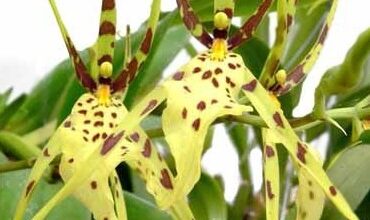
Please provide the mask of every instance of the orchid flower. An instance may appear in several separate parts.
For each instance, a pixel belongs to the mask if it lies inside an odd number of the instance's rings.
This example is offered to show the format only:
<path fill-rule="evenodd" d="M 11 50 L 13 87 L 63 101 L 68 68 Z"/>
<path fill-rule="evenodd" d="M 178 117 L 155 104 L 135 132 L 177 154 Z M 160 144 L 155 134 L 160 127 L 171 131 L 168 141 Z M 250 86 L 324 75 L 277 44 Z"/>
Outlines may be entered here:
<path fill-rule="evenodd" d="M 300 63 L 290 71 L 277 71 L 278 65 L 273 68 L 265 68 L 268 83 L 260 83 L 245 65 L 241 56 L 231 51 L 251 37 L 254 31 L 272 4 L 272 0 L 263 0 L 257 10 L 233 36 L 228 37 L 228 31 L 234 8 L 234 0 L 215 1 L 214 31 L 212 36 L 202 25 L 187 0 L 177 0 L 178 6 L 185 25 L 197 39 L 209 49 L 193 58 L 172 76 L 148 94 L 129 112 L 115 129 L 115 134 L 106 140 L 103 145 L 89 156 L 84 162 L 92 166 L 79 166 L 74 174 L 59 192 L 50 201 L 55 202 L 63 198 L 65 194 L 74 191 L 73 186 L 79 184 L 99 166 L 103 164 L 111 165 L 111 161 L 122 161 L 120 145 L 116 144 L 124 134 L 130 134 L 135 127 L 162 102 L 166 101 L 166 106 L 162 115 L 162 124 L 165 137 L 175 160 L 177 175 L 175 176 L 173 193 L 177 199 L 181 199 L 189 193 L 199 178 L 201 169 L 200 164 L 202 149 L 206 133 L 208 128 L 216 118 L 226 115 L 238 115 L 252 111 L 252 106 L 263 120 L 268 127 L 264 128 L 265 178 L 267 213 L 267 219 L 278 219 L 279 181 L 277 169 L 277 159 L 276 144 L 282 144 L 288 152 L 297 168 L 300 182 L 300 188 L 298 204 L 301 215 L 296 217 L 301 220 L 306 216 L 318 216 L 317 213 L 308 213 L 307 204 L 315 203 L 315 207 L 321 206 L 323 193 L 329 198 L 346 218 L 353 220 L 358 219 L 340 192 L 329 179 L 312 149 L 297 136 L 285 116 L 276 97 L 287 92 L 296 85 L 301 82 L 316 60 L 328 30 L 337 2 L 336 0 L 329 2 L 331 8 L 317 40 L 310 51 Z M 284 10 L 279 12 L 279 30 L 287 31 L 292 22 L 295 4 L 296 1 L 279 0 L 278 10 Z M 271 63 L 271 59 L 276 59 L 281 55 L 285 40 L 276 42 L 267 63 Z M 250 106 L 239 104 L 238 100 L 240 93 L 244 94 L 249 101 Z M 280 39 L 285 39 L 287 35 L 281 34 Z M 310 200 L 311 191 L 315 200 Z M 308 199 L 304 197 L 308 191 Z"/>
<path fill-rule="evenodd" d="M 168 208 L 175 204 L 172 197 L 173 186 L 172 182 L 173 176 L 165 162 L 151 141 L 140 127 L 136 126 L 130 134 L 112 134 L 115 128 L 127 114 L 127 110 L 122 103 L 122 97 L 128 84 L 132 81 L 146 57 L 150 49 L 160 12 L 160 0 L 153 0 L 150 16 L 144 38 L 138 51 L 126 65 L 116 78 L 112 80 L 112 64 L 116 31 L 116 9 L 114 0 L 102 0 L 99 34 L 97 41 L 93 48 L 94 53 L 92 61 L 91 74 L 87 69 L 76 49 L 61 19 L 54 0 L 49 0 L 62 34 L 78 79 L 87 92 L 79 98 L 73 107 L 71 113 L 59 127 L 44 148 L 37 160 L 31 172 L 18 204 L 14 219 L 22 219 L 32 194 L 43 173 L 48 166 L 57 156 L 61 155 L 59 171 L 64 182 L 68 182 L 79 166 L 91 166 L 84 161 L 105 142 L 103 152 L 108 151 L 110 146 L 118 144 L 121 151 L 118 161 L 126 161 L 132 169 L 138 171 L 146 183 L 147 189 L 154 197 L 160 207 Z M 125 206 L 122 193 L 122 189 L 115 169 L 117 161 L 112 160 L 107 163 L 101 164 L 80 183 L 74 186 L 73 195 L 85 205 L 93 214 L 95 219 L 101 220 L 126 219 Z M 44 219 L 48 212 L 40 210 L 33 219 Z M 49 202 L 44 206 L 50 209 L 57 203 Z M 186 204 L 177 203 L 185 210 L 189 210 Z M 96 160 L 93 164 L 99 164 Z"/>

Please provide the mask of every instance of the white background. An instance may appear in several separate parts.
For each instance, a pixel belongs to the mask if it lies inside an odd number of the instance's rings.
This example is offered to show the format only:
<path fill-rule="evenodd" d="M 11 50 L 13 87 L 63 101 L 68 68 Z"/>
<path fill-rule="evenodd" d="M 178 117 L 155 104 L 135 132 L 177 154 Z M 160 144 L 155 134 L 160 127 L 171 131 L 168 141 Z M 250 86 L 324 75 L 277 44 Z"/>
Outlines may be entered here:
<path fill-rule="evenodd" d="M 58 28 L 47 0 L 14 0 L 8 1 L 0 0 L 0 93 L 10 87 L 14 89 L 14 96 L 23 92 L 28 92 L 36 82 L 40 80 L 50 69 L 68 56 Z M 355 40 L 359 33 L 370 27 L 370 0 L 340 0 L 336 16 L 319 60 L 305 83 L 302 100 L 304 100 L 295 111 L 296 115 L 302 115 L 309 112 L 313 103 L 313 90 L 320 79 L 320 75 L 328 68 L 341 62 L 347 50 Z M 58 8 L 76 46 L 81 50 L 91 45 L 96 40 L 101 0 L 57 0 Z M 222 174 L 226 180 L 226 198 L 230 201 L 234 196 L 240 179 L 237 169 L 237 157 L 222 127 L 217 127 L 215 138 L 212 149 L 207 152 L 203 160 L 203 165 L 212 174 Z M 124 33 L 124 27 L 129 23 L 134 31 L 146 18 L 149 12 L 150 1 L 138 0 L 117 0 L 118 12 L 118 29 Z M 261 183 L 261 169 L 260 162 L 255 162 L 254 167 L 255 184 L 257 188 Z M 181 64 L 186 62 L 189 58 L 182 52 L 175 63 L 166 72 L 167 74 L 173 71 Z M 162 10 L 172 10 L 175 6 L 175 0 L 162 0 Z M 251 155 L 254 161 L 260 161 L 261 155 L 260 151 L 253 151 Z"/>

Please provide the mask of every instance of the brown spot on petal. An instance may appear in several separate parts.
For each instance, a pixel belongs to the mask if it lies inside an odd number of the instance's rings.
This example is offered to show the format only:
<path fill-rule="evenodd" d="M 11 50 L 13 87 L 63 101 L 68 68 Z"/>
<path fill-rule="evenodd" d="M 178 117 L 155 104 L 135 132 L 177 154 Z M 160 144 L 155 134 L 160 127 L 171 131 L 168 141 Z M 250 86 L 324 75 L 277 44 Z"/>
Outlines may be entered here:
<path fill-rule="evenodd" d="M 99 112 L 95 112 L 94 115 L 95 116 L 104 117 L 104 113 L 101 111 L 97 111 Z"/>
<path fill-rule="evenodd" d="M 91 181 L 90 185 L 92 189 L 96 189 L 97 187 L 97 182 L 95 181 Z"/>
<path fill-rule="evenodd" d="M 31 191 L 35 183 L 35 181 L 33 180 L 30 182 L 29 182 L 26 188 L 26 192 L 25 196 L 27 197 L 28 195 Z"/>
<path fill-rule="evenodd" d="M 274 156 L 275 154 L 275 153 L 272 147 L 268 145 L 266 145 L 265 150 L 266 156 L 269 158 Z"/>
<path fill-rule="evenodd" d="M 45 157 L 49 157 L 50 155 L 48 151 L 48 148 L 45 148 L 44 152 L 43 150 L 43 154 Z"/>
<path fill-rule="evenodd" d="M 217 75 L 222 73 L 223 72 L 221 68 L 216 68 L 215 71 L 216 76 Z"/>
<path fill-rule="evenodd" d="M 93 143 L 94 142 L 99 139 L 100 135 L 98 132 L 97 134 L 95 134 L 92 138 Z"/>
<path fill-rule="evenodd" d="M 268 179 L 266 182 L 266 187 L 267 195 L 270 200 L 274 198 L 275 196 L 272 191 L 271 183 Z"/>
<path fill-rule="evenodd" d="M 146 32 L 146 34 L 141 46 L 140 50 L 145 54 L 148 54 L 150 48 L 153 35 L 152 30 L 153 29 L 149 28 L 148 29 Z"/>
<path fill-rule="evenodd" d="M 215 88 L 219 87 L 219 84 L 217 80 L 215 79 L 217 78 L 213 78 L 212 81 L 212 85 L 213 83 L 214 87 L 217 87 Z"/>
<path fill-rule="evenodd" d="M 303 163 L 306 163 L 305 156 L 306 152 L 307 152 L 304 146 L 302 146 L 304 145 L 298 142 L 297 147 L 297 153 L 296 155 L 299 160 Z"/>
<path fill-rule="evenodd" d="M 182 111 L 182 118 L 185 119 L 187 118 L 187 109 L 184 107 Z"/>
<path fill-rule="evenodd" d="M 191 91 L 189 87 L 187 86 L 182 87 L 188 92 L 191 93 Z"/>
<path fill-rule="evenodd" d="M 234 64 L 230 63 L 228 63 L 229 68 L 232 69 L 236 69 L 236 66 Z"/>
<path fill-rule="evenodd" d="M 64 127 L 67 128 L 71 127 L 71 121 L 67 121 L 64 123 Z"/>
<path fill-rule="evenodd" d="M 193 73 L 198 73 L 202 70 L 201 69 L 200 67 L 196 67 L 193 69 Z"/>
<path fill-rule="evenodd" d="M 314 195 L 313 191 L 309 191 L 309 198 L 312 200 L 314 200 Z"/>
<path fill-rule="evenodd" d="M 169 189 L 173 189 L 173 187 L 169 173 L 167 169 L 162 169 L 161 172 L 161 177 L 160 182 L 164 188 Z"/>
<path fill-rule="evenodd" d="M 334 186 L 330 186 L 329 189 L 330 193 L 332 196 L 336 196 L 337 192 L 335 187 Z"/>
<path fill-rule="evenodd" d="M 115 1 L 113 0 L 104 0 L 102 4 L 102 11 L 109 10 L 110 10 L 114 9 L 115 5 Z"/>
<path fill-rule="evenodd" d="M 68 161 L 68 163 L 73 163 L 74 162 L 74 158 L 70 158 Z"/>
<path fill-rule="evenodd" d="M 87 111 L 85 110 L 79 110 L 78 113 L 85 115 L 86 115 Z"/>
<path fill-rule="evenodd" d="M 182 72 L 176 72 L 173 76 L 172 78 L 177 81 L 182 80 L 183 76 L 184 76 L 184 72 L 180 71 Z"/>
<path fill-rule="evenodd" d="M 200 118 L 199 118 L 195 120 L 194 120 L 192 124 L 192 128 L 193 127 L 195 131 L 198 131 L 200 126 Z"/>
<path fill-rule="evenodd" d="M 209 70 L 205 72 L 204 72 L 202 76 L 202 79 L 208 79 L 212 76 L 212 72 Z"/>
<path fill-rule="evenodd" d="M 325 24 L 325 26 L 323 30 L 320 35 L 319 39 L 319 43 L 322 44 L 323 44 L 327 36 L 328 30 L 329 29 L 328 24 Z"/>
<path fill-rule="evenodd" d="M 100 152 L 103 156 L 104 155 L 110 151 L 120 140 L 122 137 L 124 133 L 123 131 L 115 135 L 113 134 L 108 137 L 104 142 L 103 146 Z"/>
<path fill-rule="evenodd" d="M 281 117 L 279 113 L 277 112 L 275 112 L 273 116 L 273 119 L 278 127 L 280 127 L 284 128 L 284 125 Z"/>
<path fill-rule="evenodd" d="M 257 83 L 257 81 L 258 80 L 254 79 L 252 81 L 242 86 L 243 89 L 250 92 L 253 92 L 256 87 Z"/>
<path fill-rule="evenodd" d="M 151 153 L 151 149 L 152 147 L 149 139 L 147 138 L 144 145 L 144 151 L 143 149 L 142 154 L 143 156 L 148 158 L 149 156 L 150 158 Z"/>
<path fill-rule="evenodd" d="M 206 107 L 206 103 L 204 101 L 200 101 L 197 105 L 197 109 L 201 111 L 203 111 Z"/>
<path fill-rule="evenodd" d="M 140 137 L 138 133 L 136 132 L 132 134 L 131 133 L 130 137 L 133 141 L 137 143 L 139 141 Z"/>
<path fill-rule="evenodd" d="M 112 23 L 108 21 L 104 21 L 100 26 L 99 31 L 99 35 L 101 35 L 99 36 L 108 34 L 111 35 L 115 35 L 115 25 Z"/>
<path fill-rule="evenodd" d="M 157 104 L 157 100 L 153 99 L 154 100 L 151 100 L 143 111 L 142 110 L 141 116 L 147 113 L 153 109 Z"/>
<path fill-rule="evenodd" d="M 104 125 L 103 121 L 97 121 L 94 123 L 94 127 L 102 127 Z"/>

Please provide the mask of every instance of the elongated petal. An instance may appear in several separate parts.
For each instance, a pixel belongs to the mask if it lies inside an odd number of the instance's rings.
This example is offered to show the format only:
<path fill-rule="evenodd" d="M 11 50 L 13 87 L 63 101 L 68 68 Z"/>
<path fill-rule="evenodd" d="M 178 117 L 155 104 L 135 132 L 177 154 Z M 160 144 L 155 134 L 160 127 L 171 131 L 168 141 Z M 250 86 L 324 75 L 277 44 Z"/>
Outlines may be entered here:
<path fill-rule="evenodd" d="M 270 133 L 269 129 L 262 129 L 263 144 L 264 166 L 264 181 L 265 189 L 266 211 L 266 219 L 271 220 L 279 220 L 279 205 L 280 193 L 279 170 L 279 163 L 276 145 Z"/>
<path fill-rule="evenodd" d="M 87 71 L 86 67 L 78 53 L 71 39 L 70 38 L 68 33 L 60 16 L 54 0 L 49 0 L 50 4 L 52 8 L 58 24 L 68 51 L 76 73 L 78 79 L 84 87 L 91 91 L 95 90 L 97 86 L 96 83 Z"/>
<path fill-rule="evenodd" d="M 324 4 L 330 4 L 330 9 L 326 19 L 323 24 L 320 32 L 315 42 L 310 50 L 307 54 L 292 70 L 288 72 L 286 81 L 283 86 L 274 85 L 272 86 L 273 90 L 272 90 L 275 94 L 280 95 L 285 94 L 297 85 L 302 82 L 302 81 L 307 75 L 311 70 L 317 59 L 322 48 L 330 27 L 336 11 L 338 0 L 334 0 L 332 1 L 328 1 Z"/>
<path fill-rule="evenodd" d="M 123 92 L 131 81 L 133 80 L 138 72 L 138 70 L 143 63 L 146 59 L 148 55 L 150 48 L 151 48 L 160 13 L 161 0 L 153 0 L 151 10 L 150 16 L 148 20 L 148 24 L 147 29 L 145 33 L 144 38 L 140 45 L 138 50 L 136 53 L 117 77 L 114 81 L 112 87 L 113 92 Z"/>
<path fill-rule="evenodd" d="M 304 143 L 300 141 L 296 134 L 294 132 L 279 106 L 271 104 L 275 102 L 271 95 L 266 91 L 249 70 L 245 68 L 245 74 L 247 83 L 242 87 L 245 94 L 263 119 L 270 129 L 272 134 L 276 140 L 284 145 L 296 163 L 300 165 L 302 169 L 303 169 L 309 173 L 321 187 L 325 193 L 329 198 L 348 219 L 358 219 L 356 215 L 353 212 L 343 196 L 332 183 L 319 163 L 308 149 Z"/>
<path fill-rule="evenodd" d="M 176 182 L 175 195 L 181 198 L 187 195 L 199 179 L 201 169 L 200 164 L 204 141 L 209 127 L 214 120 L 221 116 L 228 115 L 240 115 L 244 112 L 251 111 L 250 107 L 238 104 L 236 100 L 239 93 L 237 88 L 241 86 L 243 78 L 243 73 L 241 68 L 242 58 L 234 54 L 230 54 L 224 61 L 212 60 L 209 54 L 203 53 L 193 59 L 179 70 L 174 76 L 164 83 L 163 87 L 167 89 L 167 108 L 163 111 L 162 122 L 163 130 L 176 164 L 177 175 L 175 179 Z"/>
<path fill-rule="evenodd" d="M 299 183 L 296 201 L 297 210 L 297 214 L 296 219 L 298 220 L 313 219 L 311 220 L 320 219 L 324 208 L 325 200 L 325 194 L 321 188 L 312 177 L 308 172 L 302 169 L 299 169 L 298 177 Z M 316 156 L 317 161 L 322 165 L 322 161 Z M 312 151 L 313 155 L 317 155 L 312 148 L 308 148 Z"/>
<path fill-rule="evenodd" d="M 116 9 L 115 0 L 103 0 L 102 2 L 100 19 L 98 39 L 93 48 L 95 49 L 95 58 L 92 62 L 91 70 L 91 74 L 96 80 L 99 74 L 99 66 L 104 62 L 108 62 L 112 63 L 113 57 L 114 48 L 116 32 Z"/>
<path fill-rule="evenodd" d="M 183 22 L 184 23 L 186 27 L 195 38 L 204 45 L 209 48 L 211 48 L 213 40 L 211 36 L 203 26 L 199 19 L 194 12 L 188 0 L 176 0 Z"/>
<path fill-rule="evenodd" d="M 259 6 L 255 12 L 253 13 L 236 33 L 228 39 L 228 46 L 229 50 L 231 50 L 237 47 L 243 43 L 244 42 L 251 38 L 252 35 L 265 15 L 267 14 L 267 12 L 273 1 L 274 0 L 262 0 L 261 4 Z"/>
<path fill-rule="evenodd" d="M 271 84 L 276 82 L 274 76 L 280 64 L 280 60 L 282 56 L 287 41 L 288 31 L 291 24 L 292 24 L 295 11 L 295 6 L 296 0 L 278 0 L 277 5 L 277 18 L 278 22 L 276 30 L 276 36 L 275 41 L 271 49 L 268 57 L 265 63 L 264 67 L 260 76 L 260 81 L 266 88 L 270 88 Z"/>

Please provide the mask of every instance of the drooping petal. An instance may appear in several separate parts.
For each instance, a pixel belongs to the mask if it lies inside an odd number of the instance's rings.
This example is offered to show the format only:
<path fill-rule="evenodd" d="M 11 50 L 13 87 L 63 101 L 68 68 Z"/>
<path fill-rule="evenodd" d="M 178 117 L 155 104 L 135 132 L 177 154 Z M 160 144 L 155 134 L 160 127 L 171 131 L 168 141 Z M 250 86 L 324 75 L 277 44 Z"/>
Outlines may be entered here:
<path fill-rule="evenodd" d="M 177 174 L 175 181 L 176 182 L 175 195 L 181 198 L 187 195 L 199 179 L 201 170 L 200 163 L 205 137 L 209 127 L 218 117 L 226 115 L 240 115 L 244 112 L 252 111 L 250 107 L 243 105 L 237 104 L 238 89 L 241 85 L 243 79 L 241 66 L 242 58 L 235 54 L 229 54 L 224 61 L 212 60 L 210 54 L 204 53 L 192 59 L 167 81 L 163 85 L 167 92 L 167 107 L 164 109 L 162 117 L 162 125 L 165 137 L 175 161 Z"/>
<path fill-rule="evenodd" d="M 238 31 L 236 31 L 234 35 L 229 38 L 227 42 L 229 50 L 231 50 L 239 46 L 244 42 L 251 38 L 254 32 L 258 26 L 259 24 L 267 13 L 269 8 L 274 0 L 262 0 L 261 4 L 259 5 L 257 9 L 246 21 Z"/>
<path fill-rule="evenodd" d="M 118 92 L 123 92 L 131 81 L 133 80 L 138 72 L 138 70 L 143 63 L 146 59 L 149 53 L 150 48 L 151 48 L 160 13 L 160 8 L 161 0 L 153 0 L 151 8 L 150 16 L 148 20 L 147 28 L 145 33 L 144 38 L 140 45 L 138 50 L 131 60 L 127 62 L 127 64 L 114 81 L 112 87 L 113 93 Z"/>
<path fill-rule="evenodd" d="M 315 219 L 320 219 L 324 208 L 325 200 L 325 194 L 321 188 L 312 177 L 308 172 L 302 169 L 299 169 L 298 178 L 299 182 L 297 195 L 296 200 L 297 213 L 296 220 Z M 311 148 L 308 149 L 312 151 L 313 155 L 317 155 L 318 153 L 315 154 L 314 149 L 310 147 Z M 316 156 L 317 161 L 322 165 L 322 161 Z"/>
<path fill-rule="evenodd" d="M 264 183 L 265 189 L 266 211 L 266 219 L 271 220 L 279 220 L 279 215 L 280 184 L 279 175 L 279 163 L 276 145 L 270 133 L 271 133 L 270 129 L 263 128 L 262 131 L 263 142 L 264 168 Z"/>
<path fill-rule="evenodd" d="M 295 162 L 301 166 L 301 168 L 311 175 L 320 186 L 329 198 L 337 207 L 341 211 L 343 215 L 352 220 L 359 218 L 355 215 L 343 196 L 332 183 L 319 163 L 312 154 L 305 144 L 301 141 L 299 139 L 292 128 L 278 105 L 270 104 L 275 102 L 274 98 L 268 93 L 247 68 L 245 68 L 246 83 L 242 87 L 245 94 L 270 129 L 272 134 L 276 140 L 284 145 Z"/>
<path fill-rule="evenodd" d="M 270 86 L 275 89 L 271 90 L 278 95 L 283 95 L 289 91 L 297 85 L 302 82 L 302 81 L 307 75 L 310 71 L 318 58 L 320 52 L 322 48 L 335 14 L 337 5 L 339 0 L 335 0 L 331 1 L 324 2 L 330 5 L 330 9 L 327 16 L 325 21 L 323 23 L 322 27 L 318 36 L 315 42 L 310 50 L 304 57 L 293 69 L 288 72 L 286 82 L 282 85 L 277 85 L 276 81 L 274 85 Z"/>

